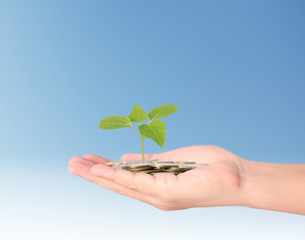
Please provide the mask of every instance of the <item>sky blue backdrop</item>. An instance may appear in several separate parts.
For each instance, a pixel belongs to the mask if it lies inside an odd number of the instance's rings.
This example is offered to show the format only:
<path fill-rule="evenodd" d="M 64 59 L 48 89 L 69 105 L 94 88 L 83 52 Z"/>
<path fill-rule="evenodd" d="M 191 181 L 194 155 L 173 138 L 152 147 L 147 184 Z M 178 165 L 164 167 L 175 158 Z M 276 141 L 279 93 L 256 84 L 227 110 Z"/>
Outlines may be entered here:
<path fill-rule="evenodd" d="M 24 230 L 23 238 L 35 239 L 34 230 L 29 227 L 40 223 L 41 234 L 61 232 L 68 239 L 73 230 L 74 239 L 107 230 L 124 218 L 126 232 L 136 223 L 142 225 L 144 234 L 151 230 L 143 223 L 152 224 L 163 221 L 172 227 L 195 226 L 202 221 L 211 230 L 204 236 L 222 236 L 218 229 L 227 229 L 226 234 L 243 238 L 247 231 L 255 232 L 254 225 L 264 226 L 257 214 L 265 219 L 268 226 L 259 236 L 273 237 L 272 226 L 282 229 L 278 237 L 290 236 L 293 231 L 296 238 L 305 219 L 293 215 L 238 208 L 193 209 L 174 213 L 162 213 L 147 205 L 122 197 L 70 175 L 66 169 L 69 157 L 91 153 L 98 154 L 117 161 L 124 152 L 141 152 L 141 140 L 130 128 L 111 131 L 102 131 L 96 126 L 101 119 L 110 115 L 128 115 L 136 102 L 146 111 L 163 104 L 176 104 L 179 108 L 178 112 L 165 119 L 167 134 L 163 149 L 150 140 L 146 140 L 145 147 L 146 152 L 166 151 L 188 145 L 211 144 L 220 146 L 244 158 L 258 161 L 296 163 L 305 163 L 305 110 L 304 106 L 305 76 L 305 3 L 301 1 L 168 1 L 0 1 L 0 110 L 0 143 L 3 201 L 2 217 L 8 240 L 10 229 L 16 227 L 16 218 L 25 220 L 17 226 Z M 98 224 L 91 226 L 85 219 L 89 216 L 102 222 L 103 228 Z M 185 231 L 175 235 L 176 239 L 190 233 Z M 232 223 L 244 224 L 242 232 Z M 195 230 L 192 237 L 200 236 Z M 166 235 L 167 228 L 161 228 Z M 280 227 L 289 225 L 288 229 Z"/>

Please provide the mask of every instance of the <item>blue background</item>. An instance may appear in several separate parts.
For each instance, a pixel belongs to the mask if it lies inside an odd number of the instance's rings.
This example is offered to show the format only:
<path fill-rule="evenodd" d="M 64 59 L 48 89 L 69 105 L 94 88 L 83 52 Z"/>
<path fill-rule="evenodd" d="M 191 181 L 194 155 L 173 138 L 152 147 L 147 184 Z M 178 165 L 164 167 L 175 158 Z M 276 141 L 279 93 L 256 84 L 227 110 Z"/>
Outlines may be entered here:
<path fill-rule="evenodd" d="M 179 108 L 178 112 L 165 119 L 167 134 L 163 149 L 149 139 L 145 143 L 145 152 L 154 153 L 191 145 L 211 144 L 220 146 L 246 159 L 257 161 L 284 163 L 305 163 L 305 110 L 304 106 L 305 76 L 305 5 L 303 1 L 102 1 L 38 1 L 0 1 L 0 133 L 1 173 L 0 236 L 4 239 L 103 239 L 107 237 L 111 239 L 155 239 L 161 236 L 179 239 L 191 238 L 228 239 L 286 238 L 303 239 L 305 221 L 304 216 L 235 207 L 191 209 L 173 212 L 162 212 L 141 202 L 118 195 L 67 173 L 68 159 L 91 152 L 117 161 L 124 152 L 141 152 L 141 139 L 129 128 L 111 131 L 102 131 L 96 126 L 101 119 L 110 115 L 127 116 L 136 102 L 146 111 L 163 104 L 176 104 Z"/>

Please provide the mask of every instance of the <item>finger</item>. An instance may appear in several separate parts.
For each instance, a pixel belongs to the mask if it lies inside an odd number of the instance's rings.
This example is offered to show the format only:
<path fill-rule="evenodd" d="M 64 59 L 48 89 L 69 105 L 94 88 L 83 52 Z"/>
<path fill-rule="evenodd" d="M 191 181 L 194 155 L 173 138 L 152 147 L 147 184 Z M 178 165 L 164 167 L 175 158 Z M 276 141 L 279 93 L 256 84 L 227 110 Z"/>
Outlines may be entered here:
<path fill-rule="evenodd" d="M 95 164 L 94 162 L 84 158 L 82 157 L 77 156 L 70 158 L 69 163 L 69 164 L 78 163 L 82 163 L 91 167 L 91 166 Z"/>
<path fill-rule="evenodd" d="M 143 193 L 138 192 L 135 190 L 124 187 L 118 184 L 103 178 L 93 175 L 90 171 L 90 167 L 84 164 L 79 162 L 76 162 L 69 165 L 68 169 L 71 174 L 81 177 L 100 186 L 113 191 L 119 194 L 127 196 L 149 204 L 154 206 L 157 205 L 157 199 Z"/>
<path fill-rule="evenodd" d="M 83 156 L 85 157 L 83 158 L 85 158 L 97 164 L 110 162 L 111 160 L 108 159 L 100 156 L 98 155 L 91 154 L 87 154 Z"/>
<path fill-rule="evenodd" d="M 95 176 L 90 173 L 90 169 L 94 164 L 90 166 L 81 162 L 74 162 L 70 164 L 69 163 L 68 170 L 69 172 L 74 175 L 84 178 L 89 181 L 91 182 L 95 182 L 95 180 L 97 180 L 96 176 Z"/>
<path fill-rule="evenodd" d="M 125 187 L 131 189 L 135 190 L 139 192 L 154 196 L 158 196 L 159 193 L 160 195 L 160 186 L 157 186 L 156 182 L 154 177 L 148 174 L 144 173 L 136 173 L 124 170 L 119 169 L 115 169 L 104 165 L 105 164 L 97 164 L 91 167 L 91 171 L 94 175 L 102 177 L 109 180 L 110 181 Z"/>

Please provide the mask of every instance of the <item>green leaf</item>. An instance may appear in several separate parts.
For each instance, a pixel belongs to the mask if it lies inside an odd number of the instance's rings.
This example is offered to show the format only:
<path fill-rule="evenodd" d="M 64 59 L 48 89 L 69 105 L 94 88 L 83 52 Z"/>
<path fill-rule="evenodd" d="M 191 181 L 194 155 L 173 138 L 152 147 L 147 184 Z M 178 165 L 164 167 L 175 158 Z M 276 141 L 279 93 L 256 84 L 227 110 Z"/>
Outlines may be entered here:
<path fill-rule="evenodd" d="M 174 105 L 168 104 L 157 107 L 151 110 L 148 114 L 150 121 L 151 121 L 158 118 L 162 118 L 170 115 L 174 113 L 178 110 L 178 107 Z"/>
<path fill-rule="evenodd" d="M 137 103 L 133 108 L 129 116 L 128 116 L 131 121 L 134 122 L 135 122 L 139 123 L 143 121 L 147 118 L 147 114 Z"/>
<path fill-rule="evenodd" d="M 99 128 L 104 129 L 117 129 L 126 127 L 130 127 L 131 125 L 130 119 L 128 117 L 120 116 L 110 116 L 101 120 L 99 124 L 98 123 Z"/>
<path fill-rule="evenodd" d="M 143 136 L 151 139 L 157 143 L 162 148 L 165 140 L 165 132 L 166 134 L 165 127 L 165 123 L 162 121 L 158 119 L 154 121 L 147 124 L 143 124 L 139 126 L 139 130 L 142 135 Z"/>

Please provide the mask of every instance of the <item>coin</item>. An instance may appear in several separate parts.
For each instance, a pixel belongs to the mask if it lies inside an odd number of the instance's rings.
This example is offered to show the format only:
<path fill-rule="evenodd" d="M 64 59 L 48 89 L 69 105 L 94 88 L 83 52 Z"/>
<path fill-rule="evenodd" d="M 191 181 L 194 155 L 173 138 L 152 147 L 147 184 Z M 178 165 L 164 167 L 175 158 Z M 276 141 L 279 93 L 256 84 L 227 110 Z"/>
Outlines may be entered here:
<path fill-rule="evenodd" d="M 194 169 L 192 168 L 184 168 L 175 167 L 171 168 L 165 169 L 163 170 L 165 171 L 168 172 L 166 171 L 175 172 L 183 172 Z"/>
<path fill-rule="evenodd" d="M 174 161 L 165 161 L 157 159 L 152 160 L 150 161 L 152 162 L 165 163 L 174 163 Z"/>
<path fill-rule="evenodd" d="M 196 164 L 196 162 L 192 162 L 180 161 L 175 161 L 176 164 Z"/>
<path fill-rule="evenodd" d="M 148 170 L 140 171 L 143 173 L 150 173 L 148 174 L 155 173 L 160 173 L 164 172 L 159 170 L 161 169 L 152 169 Z"/>
<path fill-rule="evenodd" d="M 114 165 L 114 162 L 109 162 L 105 163 L 105 165 L 110 166 Z"/>
<path fill-rule="evenodd" d="M 177 175 L 177 173 L 173 172 L 153 172 L 149 174 L 153 175 L 158 174 L 160 174 L 158 173 L 164 174 Z"/>
<path fill-rule="evenodd" d="M 154 168 L 130 168 L 132 169 L 127 168 L 123 168 L 124 170 L 128 170 L 134 172 L 142 172 L 147 171 L 154 170 Z"/>
<path fill-rule="evenodd" d="M 121 162 L 114 162 L 114 161 L 106 163 L 104 164 L 106 165 L 113 168 L 117 169 L 121 169 L 137 173 L 145 173 L 153 175 L 159 173 L 177 175 L 184 172 L 188 171 L 201 166 L 208 165 L 206 164 L 197 164 L 196 162 L 178 161 L 163 161 L 159 159 L 147 160 L 143 160 L 139 159 L 137 160 L 129 160 Z"/>
<path fill-rule="evenodd" d="M 147 167 L 131 167 L 131 168 L 127 166 L 121 168 L 125 170 L 130 170 L 134 171 L 138 170 L 136 171 L 142 170 L 153 169 L 155 168 Z"/>
<path fill-rule="evenodd" d="M 197 164 L 179 164 L 179 167 L 182 168 L 190 168 L 188 167 L 194 168 L 206 165 L 208 164 L 199 164 L 195 163 Z"/>
<path fill-rule="evenodd" d="M 164 168 L 175 167 L 179 167 L 179 165 L 171 164 L 163 164 L 157 163 L 159 164 L 150 165 L 156 168 Z"/>
<path fill-rule="evenodd" d="M 138 168 L 145 167 L 149 167 L 152 165 L 148 164 L 144 163 L 146 164 L 139 164 L 127 165 L 123 165 L 130 168 Z"/>
<path fill-rule="evenodd" d="M 119 162 L 108 162 L 106 163 L 105 164 L 105 165 L 110 166 L 112 166 L 120 164 Z"/>
<path fill-rule="evenodd" d="M 159 162 L 161 160 L 157 159 L 153 159 L 153 160 L 150 161 L 152 162 Z"/>
<path fill-rule="evenodd" d="M 120 163 L 127 165 L 140 164 L 150 163 L 153 161 L 151 160 L 147 160 L 145 159 L 144 161 L 140 159 L 136 160 L 127 160 Z"/>

